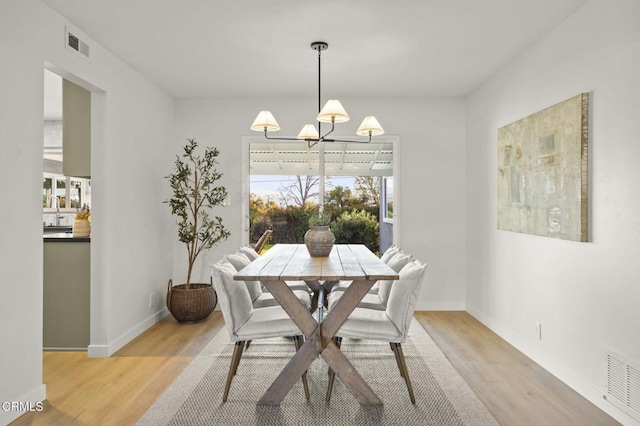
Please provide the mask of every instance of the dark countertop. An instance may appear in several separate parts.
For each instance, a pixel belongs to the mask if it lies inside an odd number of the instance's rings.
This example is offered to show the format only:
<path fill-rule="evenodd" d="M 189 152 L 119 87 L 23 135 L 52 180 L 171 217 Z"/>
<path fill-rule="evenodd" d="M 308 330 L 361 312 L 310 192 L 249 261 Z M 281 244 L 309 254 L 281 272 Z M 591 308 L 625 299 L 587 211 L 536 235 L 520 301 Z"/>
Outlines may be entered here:
<path fill-rule="evenodd" d="M 71 227 L 73 226 L 60 226 L 46 225 L 48 226 L 43 226 L 43 232 L 46 234 L 54 233 L 58 233 L 71 232 L 73 228 Z"/>
<path fill-rule="evenodd" d="M 90 237 L 74 237 L 72 232 L 61 232 L 59 233 L 48 233 L 43 235 L 43 241 L 46 242 L 90 242 Z"/>

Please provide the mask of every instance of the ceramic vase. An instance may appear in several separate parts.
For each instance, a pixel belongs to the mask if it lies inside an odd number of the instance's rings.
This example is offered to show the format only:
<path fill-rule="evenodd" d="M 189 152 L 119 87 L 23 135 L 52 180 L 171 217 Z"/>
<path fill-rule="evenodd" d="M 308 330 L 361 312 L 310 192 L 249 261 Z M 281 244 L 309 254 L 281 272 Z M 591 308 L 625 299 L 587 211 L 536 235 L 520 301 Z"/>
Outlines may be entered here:
<path fill-rule="evenodd" d="M 328 226 L 316 226 L 310 228 L 305 235 L 304 239 L 307 249 L 312 257 L 328 257 L 335 242 L 335 236 Z"/>
<path fill-rule="evenodd" d="M 88 219 L 75 219 L 73 226 L 73 237 L 89 237 L 91 232 L 91 225 Z"/>

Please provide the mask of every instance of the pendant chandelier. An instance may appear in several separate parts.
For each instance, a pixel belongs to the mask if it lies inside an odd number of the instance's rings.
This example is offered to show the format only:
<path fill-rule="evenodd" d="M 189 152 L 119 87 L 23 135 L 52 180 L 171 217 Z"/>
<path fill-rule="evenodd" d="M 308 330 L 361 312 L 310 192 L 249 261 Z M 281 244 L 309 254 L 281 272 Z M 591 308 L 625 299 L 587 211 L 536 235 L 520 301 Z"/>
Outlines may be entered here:
<path fill-rule="evenodd" d="M 359 140 L 343 140 L 327 138 L 334 131 L 335 123 L 341 123 L 349 121 L 350 117 L 342 105 L 339 100 L 328 100 L 321 109 L 321 52 L 329 47 L 327 42 L 311 42 L 311 48 L 318 52 L 318 114 L 316 118 L 318 122 L 318 129 L 312 124 L 305 124 L 296 138 L 287 138 L 269 137 L 268 133 L 281 130 L 281 129 L 274 116 L 270 111 L 260 111 L 250 128 L 252 131 L 264 132 L 265 139 L 274 140 L 290 140 L 307 141 L 309 148 L 319 142 L 337 142 L 360 143 L 367 143 L 372 140 L 372 136 L 376 136 L 384 134 L 384 130 L 374 116 L 366 116 L 356 131 L 356 135 L 368 137 L 367 141 Z M 321 127 L 321 123 L 331 123 L 331 129 L 326 133 L 320 137 Z"/>

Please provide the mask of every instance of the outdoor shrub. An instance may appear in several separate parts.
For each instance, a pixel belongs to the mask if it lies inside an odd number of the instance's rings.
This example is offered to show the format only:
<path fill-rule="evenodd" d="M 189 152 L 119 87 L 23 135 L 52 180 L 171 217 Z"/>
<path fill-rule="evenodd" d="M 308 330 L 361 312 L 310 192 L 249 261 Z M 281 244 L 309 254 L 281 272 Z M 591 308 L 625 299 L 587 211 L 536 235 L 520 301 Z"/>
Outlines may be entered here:
<path fill-rule="evenodd" d="M 342 213 L 330 226 L 336 238 L 336 243 L 364 244 L 375 253 L 379 252 L 379 223 L 377 218 L 370 213 L 364 210 L 352 210 L 354 211 Z"/>

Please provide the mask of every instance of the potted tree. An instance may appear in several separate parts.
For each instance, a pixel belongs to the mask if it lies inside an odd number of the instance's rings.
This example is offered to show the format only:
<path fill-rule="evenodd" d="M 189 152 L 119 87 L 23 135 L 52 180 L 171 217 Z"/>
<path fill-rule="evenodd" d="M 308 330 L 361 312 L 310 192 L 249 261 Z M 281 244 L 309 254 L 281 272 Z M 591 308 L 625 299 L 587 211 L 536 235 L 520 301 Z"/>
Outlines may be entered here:
<path fill-rule="evenodd" d="M 309 253 L 313 257 L 328 257 L 335 241 L 335 237 L 329 226 L 331 219 L 331 214 L 321 210 L 318 211 L 311 214 L 308 222 L 310 229 L 305 233 L 304 240 L 305 244 Z"/>
<path fill-rule="evenodd" d="M 191 279 L 194 263 L 202 251 L 210 249 L 230 235 L 222 223 L 222 218 L 211 214 L 213 208 L 222 205 L 227 195 L 226 187 L 215 184 L 223 175 L 216 170 L 218 149 L 214 147 L 207 147 L 202 156 L 194 154 L 199 144 L 193 139 L 189 139 L 181 156 L 177 156 L 175 163 L 175 172 L 167 176 L 173 195 L 166 203 L 170 205 L 171 213 L 178 218 L 177 224 L 179 241 L 185 244 L 188 256 L 188 264 L 186 280 L 184 284 L 173 286 L 172 278 L 168 282 L 167 307 L 178 322 L 193 322 L 207 318 L 216 306 L 217 297 L 211 283 L 192 283 Z"/>

